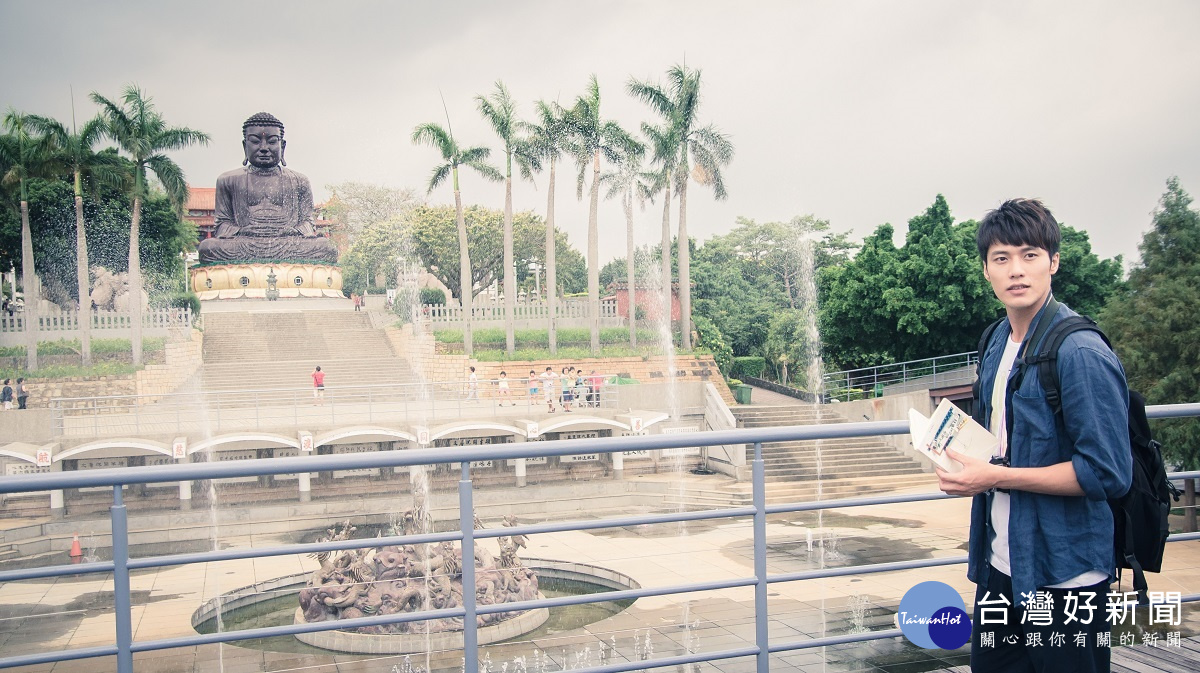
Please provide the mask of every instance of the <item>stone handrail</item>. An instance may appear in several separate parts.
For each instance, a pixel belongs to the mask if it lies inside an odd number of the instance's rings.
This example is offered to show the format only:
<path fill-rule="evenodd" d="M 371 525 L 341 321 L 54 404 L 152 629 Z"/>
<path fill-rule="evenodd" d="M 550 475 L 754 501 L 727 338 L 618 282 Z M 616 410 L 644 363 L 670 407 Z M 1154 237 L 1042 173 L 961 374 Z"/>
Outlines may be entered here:
<path fill-rule="evenodd" d="M 193 318 L 190 308 L 162 308 L 144 310 L 142 317 L 144 329 L 192 328 Z M 80 311 L 55 311 L 38 316 L 38 333 L 74 331 L 80 329 Z M 132 324 L 132 313 L 123 312 L 91 311 L 91 329 L 95 331 L 130 329 Z M 25 329 L 25 314 L 17 313 L 12 316 L 0 315 L 0 333 L 23 333 Z"/>

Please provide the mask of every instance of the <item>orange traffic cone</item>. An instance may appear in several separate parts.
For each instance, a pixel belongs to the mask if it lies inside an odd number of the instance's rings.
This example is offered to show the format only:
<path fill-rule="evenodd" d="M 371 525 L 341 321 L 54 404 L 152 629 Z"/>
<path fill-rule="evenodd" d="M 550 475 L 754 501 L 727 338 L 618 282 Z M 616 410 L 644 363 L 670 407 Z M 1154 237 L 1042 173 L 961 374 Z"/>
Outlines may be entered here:
<path fill-rule="evenodd" d="M 81 562 L 83 555 L 77 532 L 73 536 L 72 544 L 69 552 L 69 556 L 73 564 L 77 564 Z"/>

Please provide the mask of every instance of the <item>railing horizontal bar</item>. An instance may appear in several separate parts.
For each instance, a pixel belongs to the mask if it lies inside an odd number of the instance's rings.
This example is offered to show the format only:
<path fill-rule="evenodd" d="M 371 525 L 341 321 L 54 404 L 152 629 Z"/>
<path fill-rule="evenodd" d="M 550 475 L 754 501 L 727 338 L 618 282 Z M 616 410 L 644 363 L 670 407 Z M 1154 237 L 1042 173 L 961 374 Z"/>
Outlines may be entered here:
<path fill-rule="evenodd" d="M 817 579 L 860 574 L 869 574 L 960 564 L 967 562 L 968 556 L 949 557 L 853 566 L 781 574 L 767 577 L 769 583 Z"/>
<path fill-rule="evenodd" d="M 753 506 L 727 509 L 709 510 L 653 515 L 633 516 L 610 519 L 521 525 L 512 527 L 485 529 L 476 529 L 475 538 L 491 538 L 514 535 L 527 535 L 575 530 L 589 530 L 620 527 L 634 525 L 659 524 L 713 519 L 732 518 L 740 516 L 752 516 L 754 512 Z"/>
<path fill-rule="evenodd" d="M 463 609 L 444 609 L 418 613 L 399 613 L 367 617 L 323 621 L 310 623 L 275 626 L 164 639 L 144 641 L 136 641 L 130 646 L 134 653 L 208 644 L 223 643 L 269 637 L 337 630 L 447 618 L 461 618 L 464 614 Z"/>
<path fill-rule="evenodd" d="M 404 536 L 391 536 L 371 538 L 364 538 L 327 542 L 303 543 L 270 547 L 241 549 L 135 558 L 130 560 L 128 565 L 132 569 L 140 569 L 188 564 L 193 563 L 223 561 L 273 556 L 316 553 L 322 551 L 335 551 L 395 545 L 433 543 L 445 541 L 459 541 L 462 535 L 457 531 Z"/>
<path fill-rule="evenodd" d="M 60 565 L 4 571 L 0 572 L 0 583 L 6 582 L 69 576 L 96 573 L 112 572 L 115 568 L 114 563 L 110 561 L 82 563 L 77 565 Z"/>
<path fill-rule="evenodd" d="M 22 655 L 12 657 L 0 658 L 0 668 L 4 668 L 51 663 L 107 656 L 115 656 L 117 652 L 116 646 L 104 646 L 102 647 L 94 647 L 63 650 L 55 650 L 42 653 Z"/>
<path fill-rule="evenodd" d="M 711 652 L 698 653 L 651 659 L 629 661 L 617 664 L 587 668 L 572 669 L 572 673 L 624 673 L 630 671 L 671 666 L 676 666 L 741 657 L 755 656 L 758 652 L 758 647 L 746 647 L 734 649 Z"/>
<path fill-rule="evenodd" d="M 1152 419 L 1157 418 L 1171 418 L 1200 416 L 1200 403 L 1185 403 L 1181 404 L 1159 405 L 1147 405 L 1147 416 Z"/>
<path fill-rule="evenodd" d="M 904 633 L 899 629 L 886 629 L 888 630 L 871 631 L 866 633 L 846 634 L 782 643 L 770 646 L 769 651 L 775 653 L 791 651 L 873 640 L 880 640 L 901 637 Z"/>
<path fill-rule="evenodd" d="M 658 587 L 622 590 L 507 603 L 483 605 L 478 605 L 476 609 L 477 614 L 499 613 L 517 610 L 522 610 L 634 599 L 694 592 L 711 591 L 750 586 L 755 583 L 755 578 L 733 578 L 735 579 Z"/>
<path fill-rule="evenodd" d="M 59 473 L 40 473 L 0 478 L 0 493 L 210 479 L 384 467 L 395 467 L 486 460 L 497 460 L 647 450 L 799 440 L 848 438 L 900 434 L 909 432 L 906 421 L 875 421 L 868 422 L 726 430 L 701 433 L 617 437 L 613 438 L 559 440 L 470 447 L 451 447 L 249 460 L 104 469 Z"/>
<path fill-rule="evenodd" d="M 1167 539 L 1168 542 L 1179 542 L 1200 540 L 1200 532 L 1194 532 L 1190 533 L 1174 533 L 1169 535 Z"/>
<path fill-rule="evenodd" d="M 962 496 L 954 496 L 939 492 L 927 493 L 828 500 L 824 500 L 805 503 L 795 503 L 775 505 L 768 505 L 765 510 L 769 514 L 773 514 L 866 506 L 918 502 L 956 498 Z"/>

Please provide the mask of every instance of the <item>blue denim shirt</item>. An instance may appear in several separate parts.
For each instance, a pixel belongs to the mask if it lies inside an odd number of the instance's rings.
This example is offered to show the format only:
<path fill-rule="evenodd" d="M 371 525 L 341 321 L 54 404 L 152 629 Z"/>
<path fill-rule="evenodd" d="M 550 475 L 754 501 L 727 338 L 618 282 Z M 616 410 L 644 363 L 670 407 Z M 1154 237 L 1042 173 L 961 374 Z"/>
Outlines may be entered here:
<path fill-rule="evenodd" d="M 1022 603 L 1022 594 L 1066 581 L 1090 570 L 1102 571 L 1115 580 L 1116 561 L 1113 542 L 1113 520 L 1106 499 L 1121 496 L 1129 489 L 1132 477 L 1132 461 L 1128 429 L 1128 394 L 1124 372 L 1117 357 L 1094 331 L 1077 331 L 1066 339 L 1057 356 L 1063 414 L 1057 418 L 1045 398 L 1035 366 L 1027 368 L 1019 388 L 1008 395 L 1007 406 L 1014 419 L 1007 452 L 1012 467 L 1041 467 L 1071 461 L 1084 496 L 1061 496 L 1011 490 L 1009 543 L 1014 597 Z M 991 494 L 979 494 L 973 500 L 970 531 L 968 579 L 983 584 L 992 570 L 988 560 Z M 1012 331 L 1006 319 L 994 333 L 981 358 L 981 387 L 975 419 L 989 428 L 992 390 L 1005 343 Z M 1053 318 L 1053 324 L 1076 314 L 1064 305 Z M 1011 376 L 1016 376 L 1019 368 L 1014 366 Z"/>

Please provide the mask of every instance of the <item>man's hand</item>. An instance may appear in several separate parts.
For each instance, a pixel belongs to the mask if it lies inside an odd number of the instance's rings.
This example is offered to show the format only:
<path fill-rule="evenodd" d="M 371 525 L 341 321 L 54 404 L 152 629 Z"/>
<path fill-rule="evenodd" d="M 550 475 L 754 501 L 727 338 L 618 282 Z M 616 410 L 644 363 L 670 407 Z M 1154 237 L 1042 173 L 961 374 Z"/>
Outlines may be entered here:
<path fill-rule="evenodd" d="M 939 488 L 944 492 L 951 495 L 971 496 L 988 491 L 996 486 L 999 478 L 1003 475 L 999 471 L 1008 469 L 982 460 L 965 456 L 951 449 L 946 449 L 946 455 L 963 466 L 961 471 L 954 473 L 949 472 L 940 468 L 936 468 L 936 472 L 939 478 Z"/>

